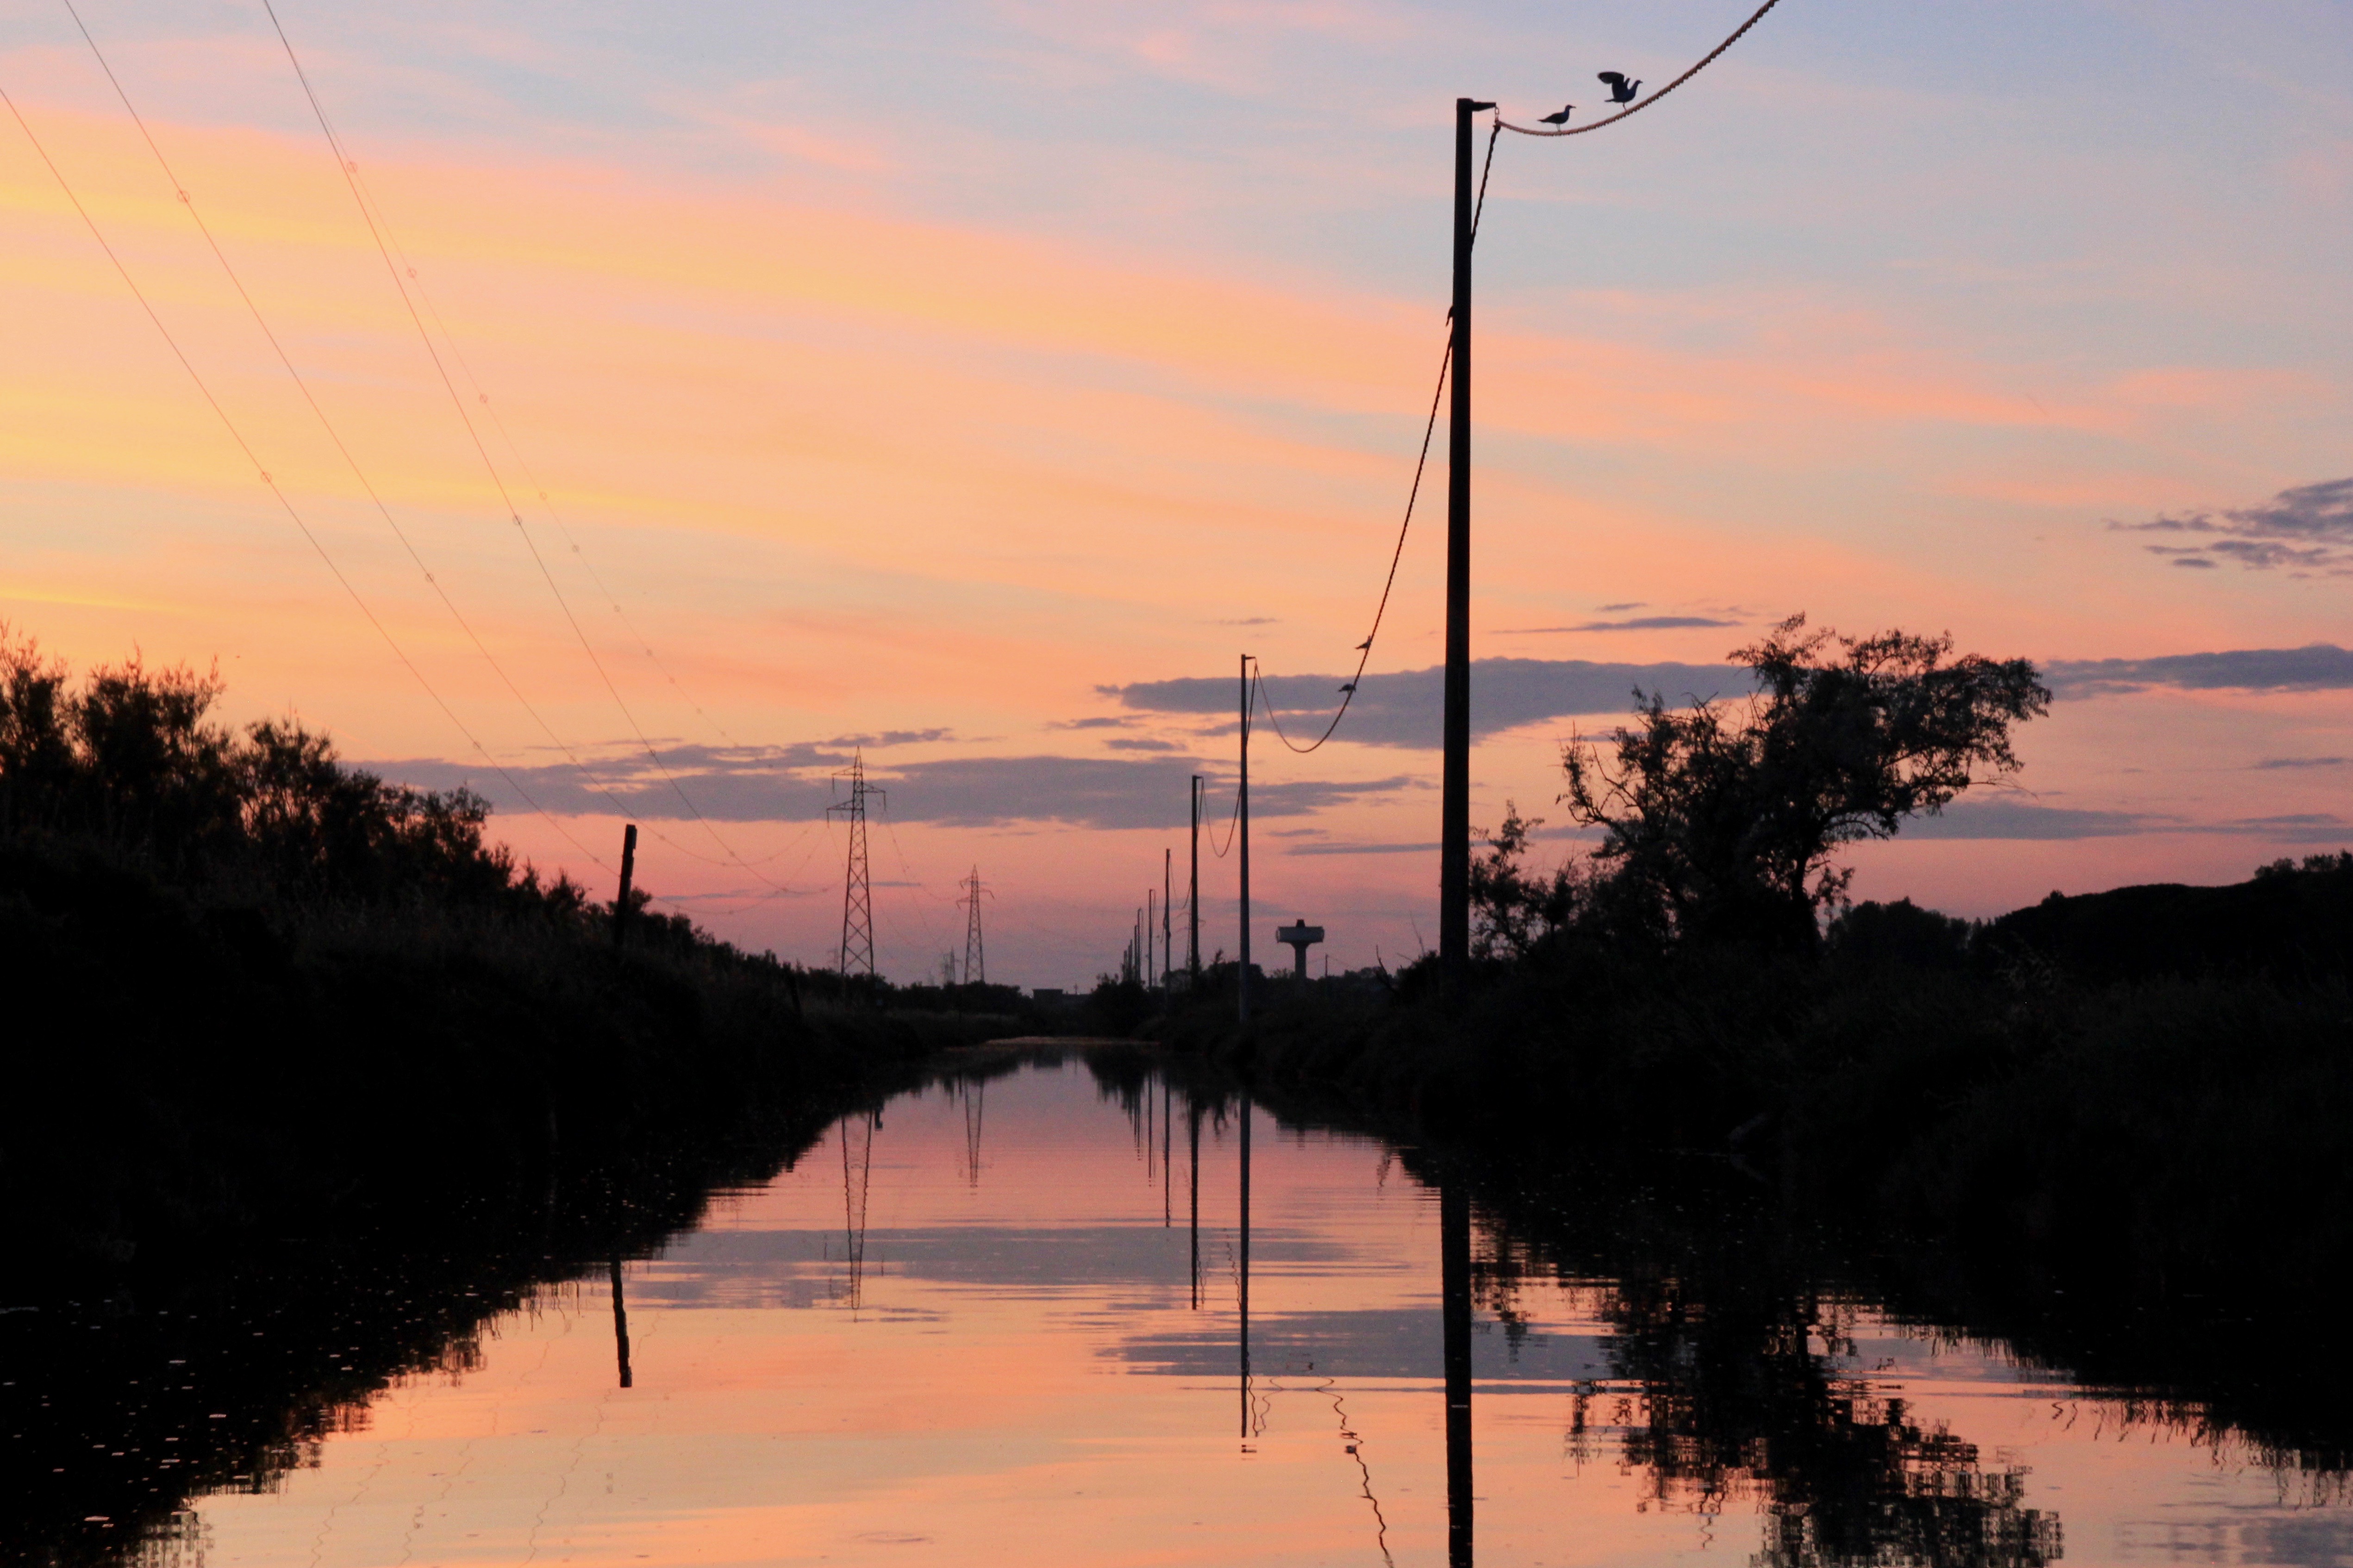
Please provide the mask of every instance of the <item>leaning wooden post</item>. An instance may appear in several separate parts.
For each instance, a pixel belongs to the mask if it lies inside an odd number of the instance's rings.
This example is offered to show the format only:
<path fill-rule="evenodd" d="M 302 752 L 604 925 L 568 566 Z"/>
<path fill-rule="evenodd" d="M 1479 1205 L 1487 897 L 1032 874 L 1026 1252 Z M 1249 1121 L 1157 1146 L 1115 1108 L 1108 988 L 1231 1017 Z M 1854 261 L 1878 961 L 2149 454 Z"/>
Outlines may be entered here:
<path fill-rule="evenodd" d="M 614 944 L 617 948 L 623 944 L 630 912 L 635 851 L 638 840 L 638 826 L 632 823 L 625 826 L 623 849 L 619 878 L 618 895 L 614 910 L 612 933 Z"/>

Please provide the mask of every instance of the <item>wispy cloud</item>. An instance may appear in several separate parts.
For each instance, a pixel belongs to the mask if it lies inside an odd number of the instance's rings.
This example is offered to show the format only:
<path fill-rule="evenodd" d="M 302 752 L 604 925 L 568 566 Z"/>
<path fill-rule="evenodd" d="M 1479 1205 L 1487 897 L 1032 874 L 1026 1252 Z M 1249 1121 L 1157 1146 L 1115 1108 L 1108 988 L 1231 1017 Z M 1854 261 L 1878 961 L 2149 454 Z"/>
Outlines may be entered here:
<path fill-rule="evenodd" d="M 1752 688 L 1746 670 L 1725 665 L 1602 663 L 1595 661 L 1490 658 L 1472 662 L 1473 734 L 1487 735 L 1552 719 L 1630 711 L 1636 690 L 1663 692 L 1672 702 L 1746 695 Z M 1443 668 L 1365 676 L 1336 738 L 1371 745 L 1434 749 L 1440 744 Z M 1183 679 L 1098 688 L 1102 692 L 1142 711 L 1225 715 L 1236 703 L 1232 676 Z M 1336 689 L 1345 676 L 1302 675 L 1266 677 L 1261 689 L 1281 716 L 1328 714 L 1338 702 Z"/>
<path fill-rule="evenodd" d="M 1995 798 L 1961 801 L 1940 814 L 1913 818 L 1902 826 L 1903 837 L 1938 840 L 2066 840 L 2133 836 L 2148 830 L 2149 818 L 2133 812 L 2040 805 L 2018 799 Z"/>
<path fill-rule="evenodd" d="M 2289 649 L 2240 649 L 2137 658 L 2052 661 L 2045 669 L 2046 679 L 2056 695 L 2076 698 L 2122 694 L 2160 688 L 2192 689 L 2311 690 L 2353 689 L 2353 652 L 2330 643 Z"/>
<path fill-rule="evenodd" d="M 2111 530 L 2197 537 L 2198 542 L 2182 544 L 2153 543 L 2143 547 L 2183 568 L 2211 568 L 2226 560 L 2251 570 L 2288 569 L 2294 575 L 2353 575 L 2353 477 L 2281 490 L 2269 501 L 2249 508 L 2161 516 L 2143 523 L 2109 522 Z"/>
<path fill-rule="evenodd" d="M 535 805 L 557 816 L 624 814 L 640 820 L 674 821 L 699 816 L 717 823 L 813 820 L 839 797 L 832 773 L 849 760 L 825 744 L 778 748 L 681 747 L 665 752 L 660 770 L 641 754 L 593 760 L 584 769 L 565 763 L 510 767 L 505 773 L 438 758 L 363 763 L 382 776 L 422 788 L 474 788 L 501 811 L 525 812 Z M 1046 823 L 1103 829 L 1174 828 L 1187 820 L 1192 776 L 1202 765 L 1187 757 L 951 757 L 869 769 L 869 779 L 888 793 L 876 812 L 895 821 L 968 826 Z M 1261 818 L 1299 816 L 1424 785 L 1426 781 L 1400 775 L 1367 781 L 1288 781 L 1254 786 L 1251 811 Z"/>
<path fill-rule="evenodd" d="M 1284 853 L 1294 856 L 1352 856 L 1434 852 L 1440 847 L 1436 840 L 1421 843 L 1360 843 L 1329 842 L 1287 846 Z"/>
<path fill-rule="evenodd" d="M 1505 635 L 1529 635 L 1720 627 L 1733 626 L 1739 623 L 1725 619 L 1697 616 L 1657 616 L 1610 621 L 1590 621 L 1570 626 L 1504 628 Z"/>

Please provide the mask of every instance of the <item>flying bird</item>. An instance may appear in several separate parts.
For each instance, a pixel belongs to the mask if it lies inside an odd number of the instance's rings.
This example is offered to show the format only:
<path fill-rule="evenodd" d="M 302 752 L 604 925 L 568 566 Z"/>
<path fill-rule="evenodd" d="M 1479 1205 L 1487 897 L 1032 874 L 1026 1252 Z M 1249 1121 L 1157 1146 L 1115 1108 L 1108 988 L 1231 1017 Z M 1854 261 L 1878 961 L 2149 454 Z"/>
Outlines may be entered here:
<path fill-rule="evenodd" d="M 1542 117 L 1540 122 L 1556 126 L 1565 126 L 1576 106 L 1572 104 L 1568 104 L 1556 113 Z"/>
<path fill-rule="evenodd" d="M 1599 73 L 1599 79 L 1610 87 L 1612 104 L 1631 103 L 1642 84 L 1640 79 L 1630 79 L 1622 72 L 1611 70 Z"/>

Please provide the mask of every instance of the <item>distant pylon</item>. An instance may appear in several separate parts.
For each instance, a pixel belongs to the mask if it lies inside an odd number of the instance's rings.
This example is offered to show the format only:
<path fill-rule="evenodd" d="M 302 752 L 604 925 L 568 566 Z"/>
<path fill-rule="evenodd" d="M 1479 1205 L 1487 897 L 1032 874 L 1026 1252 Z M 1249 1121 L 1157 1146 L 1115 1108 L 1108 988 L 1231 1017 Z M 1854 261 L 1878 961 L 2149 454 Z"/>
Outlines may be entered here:
<path fill-rule="evenodd" d="M 964 974 L 965 984 L 986 983 L 985 952 L 981 909 L 981 900 L 984 889 L 975 865 L 968 878 L 959 884 L 965 891 L 968 914 Z"/>
<path fill-rule="evenodd" d="M 862 751 L 854 752 L 848 798 L 828 807 L 828 816 L 841 814 L 849 823 L 849 834 L 845 879 L 845 903 L 839 956 L 839 971 L 845 978 L 860 967 L 871 977 L 875 975 L 867 826 L 866 804 L 868 795 L 888 796 L 882 789 L 867 784 L 862 772 Z"/>

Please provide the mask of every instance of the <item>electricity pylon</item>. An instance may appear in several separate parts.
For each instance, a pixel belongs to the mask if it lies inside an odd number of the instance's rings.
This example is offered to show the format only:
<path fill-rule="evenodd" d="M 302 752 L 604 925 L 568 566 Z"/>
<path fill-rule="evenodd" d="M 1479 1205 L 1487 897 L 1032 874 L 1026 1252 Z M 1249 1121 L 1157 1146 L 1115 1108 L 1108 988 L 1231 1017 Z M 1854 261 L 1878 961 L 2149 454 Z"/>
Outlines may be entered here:
<path fill-rule="evenodd" d="M 986 983 L 985 952 L 981 909 L 981 900 L 984 890 L 976 865 L 968 877 L 958 885 L 965 891 L 968 915 L 964 975 L 966 984 Z"/>
<path fill-rule="evenodd" d="M 866 802 L 869 795 L 881 796 L 887 802 L 887 792 L 866 784 L 862 768 L 862 751 L 854 752 L 848 797 L 826 808 L 828 816 L 842 815 L 849 824 L 849 835 L 845 879 L 845 902 L 838 968 L 845 980 L 859 966 L 871 978 L 875 975 L 867 826 Z"/>

